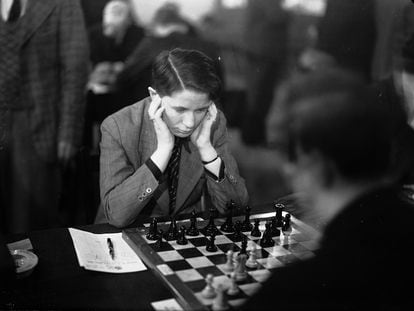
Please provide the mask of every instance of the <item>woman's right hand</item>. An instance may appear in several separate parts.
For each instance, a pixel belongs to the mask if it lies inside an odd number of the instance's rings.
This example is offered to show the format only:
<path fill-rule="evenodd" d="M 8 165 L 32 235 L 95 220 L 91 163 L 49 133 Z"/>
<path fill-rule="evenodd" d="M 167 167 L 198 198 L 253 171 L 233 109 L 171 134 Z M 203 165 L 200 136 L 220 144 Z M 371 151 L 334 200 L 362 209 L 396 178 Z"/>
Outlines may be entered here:
<path fill-rule="evenodd" d="M 174 137 L 167 125 L 162 118 L 162 115 L 165 109 L 162 105 L 162 100 L 159 95 L 153 96 L 148 110 L 149 118 L 153 122 L 157 138 L 157 148 L 151 158 L 155 164 L 159 167 L 161 171 L 164 171 L 168 163 L 172 150 L 174 146 Z"/>

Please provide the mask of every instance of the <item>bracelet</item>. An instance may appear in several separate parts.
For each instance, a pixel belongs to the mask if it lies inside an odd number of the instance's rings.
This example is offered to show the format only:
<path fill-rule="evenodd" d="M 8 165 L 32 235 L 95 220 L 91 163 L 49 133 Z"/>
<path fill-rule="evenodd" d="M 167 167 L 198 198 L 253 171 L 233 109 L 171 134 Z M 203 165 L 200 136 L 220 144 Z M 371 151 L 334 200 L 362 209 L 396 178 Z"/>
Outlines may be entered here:
<path fill-rule="evenodd" d="M 206 165 L 211 163 L 217 160 L 219 156 L 217 155 L 215 158 L 209 161 L 202 161 L 203 165 Z"/>

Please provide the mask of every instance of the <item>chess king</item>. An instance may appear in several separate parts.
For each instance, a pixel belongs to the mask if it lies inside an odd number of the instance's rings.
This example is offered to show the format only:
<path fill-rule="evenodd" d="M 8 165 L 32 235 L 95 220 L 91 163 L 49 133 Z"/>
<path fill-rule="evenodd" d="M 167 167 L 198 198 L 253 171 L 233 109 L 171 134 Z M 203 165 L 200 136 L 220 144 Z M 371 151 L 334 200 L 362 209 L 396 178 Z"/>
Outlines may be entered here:
<path fill-rule="evenodd" d="M 277 301 L 277 308 L 281 310 L 414 310 L 411 286 L 414 276 L 414 268 L 411 257 L 403 250 L 413 245 L 414 229 L 412 223 L 414 212 L 412 204 L 402 197 L 398 187 L 398 182 L 388 170 L 391 164 L 395 138 L 390 130 L 393 121 L 390 114 L 366 84 L 350 73 L 335 69 L 324 69 L 292 78 L 282 89 L 277 115 L 270 116 L 269 129 L 278 151 L 284 159 L 284 169 L 293 189 L 305 198 L 304 209 L 321 218 L 324 225 L 319 248 L 314 257 L 300 261 L 286 267 L 276 269 L 257 294 L 252 297 L 243 308 L 247 310 L 268 309 L 275 304 L 275 296 L 280 297 Z"/>
<path fill-rule="evenodd" d="M 220 95 L 221 83 L 212 60 L 199 51 L 191 50 L 175 49 L 160 53 L 154 61 L 152 71 L 152 85 L 148 88 L 150 96 L 109 116 L 101 125 L 100 183 L 101 203 L 95 222 L 108 222 L 118 227 L 124 227 L 130 225 L 142 215 L 154 217 L 169 215 L 173 217 L 179 213 L 190 213 L 193 208 L 201 212 L 201 198 L 203 191 L 207 190 L 207 197 L 219 212 L 225 212 L 227 202 L 232 200 L 241 206 L 247 205 L 248 196 L 244 180 L 239 174 L 237 165 L 227 146 L 228 138 L 224 114 L 217 108 Z"/>

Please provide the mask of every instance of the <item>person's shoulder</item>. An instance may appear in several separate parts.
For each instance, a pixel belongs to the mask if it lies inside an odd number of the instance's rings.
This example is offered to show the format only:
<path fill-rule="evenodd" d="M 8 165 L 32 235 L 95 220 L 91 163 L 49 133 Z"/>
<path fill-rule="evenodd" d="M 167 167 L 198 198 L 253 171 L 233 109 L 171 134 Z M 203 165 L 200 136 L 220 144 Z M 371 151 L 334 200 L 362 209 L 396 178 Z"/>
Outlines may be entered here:
<path fill-rule="evenodd" d="M 151 98 L 147 97 L 131 105 L 125 107 L 112 114 L 105 119 L 102 124 L 104 125 L 108 125 L 114 122 L 119 126 L 117 127 L 127 128 L 132 126 L 136 126 L 141 124 L 150 103 L 150 99 Z"/>

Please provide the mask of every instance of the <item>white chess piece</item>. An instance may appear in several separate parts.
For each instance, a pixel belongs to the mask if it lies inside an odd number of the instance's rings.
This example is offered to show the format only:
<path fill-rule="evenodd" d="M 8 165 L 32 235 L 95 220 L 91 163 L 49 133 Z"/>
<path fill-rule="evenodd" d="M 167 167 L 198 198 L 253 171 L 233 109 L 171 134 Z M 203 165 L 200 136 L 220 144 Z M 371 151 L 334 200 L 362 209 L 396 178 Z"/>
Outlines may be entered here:
<path fill-rule="evenodd" d="M 239 281 L 245 280 L 247 277 L 246 265 L 247 255 L 245 254 L 239 254 L 238 257 L 238 263 L 236 267 L 235 272 L 236 280 Z"/>
<path fill-rule="evenodd" d="M 252 244 L 252 247 L 250 251 L 250 255 L 248 260 L 246 262 L 246 266 L 249 268 L 253 268 L 251 269 L 257 268 L 258 264 L 256 259 L 257 257 L 256 251 L 256 247 L 255 244 Z"/>
<path fill-rule="evenodd" d="M 230 306 L 229 305 L 227 298 L 227 295 L 223 288 L 222 284 L 218 284 L 216 289 L 217 295 L 213 302 L 212 306 L 212 310 L 215 311 L 221 311 L 228 310 Z"/>
<path fill-rule="evenodd" d="M 233 251 L 232 250 L 228 250 L 227 253 L 227 261 L 225 265 L 223 266 L 223 270 L 225 270 L 225 272 L 230 272 L 234 271 L 233 255 Z"/>
<path fill-rule="evenodd" d="M 206 277 L 206 287 L 202 290 L 201 294 L 204 298 L 209 299 L 213 298 L 216 296 L 216 292 L 212 284 L 213 284 L 213 276 L 212 274 L 208 274 Z"/>
<path fill-rule="evenodd" d="M 231 275 L 231 284 L 229 288 L 228 289 L 227 294 L 231 296 L 233 296 L 237 295 L 240 291 L 240 290 L 236 282 L 236 276 L 234 271 Z"/>

